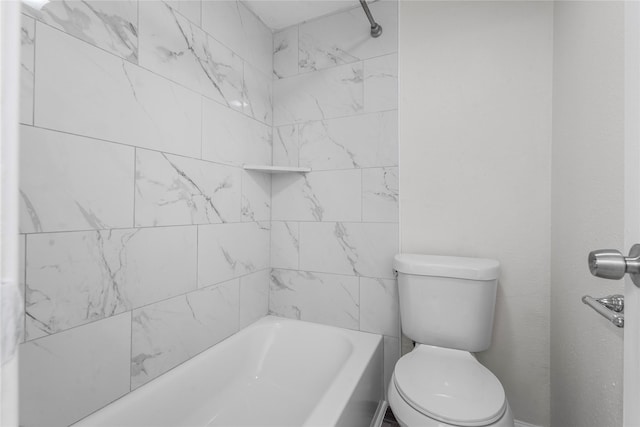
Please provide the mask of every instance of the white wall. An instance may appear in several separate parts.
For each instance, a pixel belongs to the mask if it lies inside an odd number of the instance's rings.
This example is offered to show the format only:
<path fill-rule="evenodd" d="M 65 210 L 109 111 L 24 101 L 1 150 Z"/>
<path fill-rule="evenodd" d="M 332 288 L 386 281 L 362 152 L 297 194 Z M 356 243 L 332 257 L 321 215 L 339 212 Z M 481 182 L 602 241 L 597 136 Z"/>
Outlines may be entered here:
<path fill-rule="evenodd" d="M 551 273 L 551 396 L 552 422 L 554 426 L 609 426 L 622 425 L 622 332 L 580 302 L 581 295 L 602 296 L 623 291 L 623 281 L 609 281 L 592 277 L 587 268 L 586 257 L 590 250 L 601 248 L 623 249 L 623 222 L 624 160 L 623 156 L 624 80 L 624 11 L 622 2 L 556 2 L 554 30 L 553 168 Z"/>
<path fill-rule="evenodd" d="M 402 2 L 400 10 L 399 76 L 400 88 L 400 197 L 401 251 L 496 258 L 502 264 L 492 348 L 479 355 L 480 360 L 497 375 L 503 384 L 517 419 L 539 425 L 549 425 L 549 288 L 552 36 L 552 4 L 548 2 Z"/>

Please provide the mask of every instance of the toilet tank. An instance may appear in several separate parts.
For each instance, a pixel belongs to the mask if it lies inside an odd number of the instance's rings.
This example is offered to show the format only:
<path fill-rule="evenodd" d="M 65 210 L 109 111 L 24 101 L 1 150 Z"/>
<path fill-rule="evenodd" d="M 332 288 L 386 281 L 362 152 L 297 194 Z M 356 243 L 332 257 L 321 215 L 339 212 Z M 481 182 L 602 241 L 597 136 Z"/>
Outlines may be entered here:
<path fill-rule="evenodd" d="M 402 331 L 408 337 L 418 343 L 475 352 L 488 349 L 491 342 L 499 265 L 499 261 L 487 259 L 411 254 L 397 254 L 394 259 L 394 267 L 398 274 L 398 285 Z"/>

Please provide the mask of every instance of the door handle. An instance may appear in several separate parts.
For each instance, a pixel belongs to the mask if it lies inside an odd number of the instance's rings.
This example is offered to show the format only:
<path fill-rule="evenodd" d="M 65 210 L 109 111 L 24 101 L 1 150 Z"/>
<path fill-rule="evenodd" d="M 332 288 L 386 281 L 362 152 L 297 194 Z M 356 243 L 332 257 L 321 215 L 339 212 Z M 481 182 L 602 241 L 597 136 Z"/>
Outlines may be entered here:
<path fill-rule="evenodd" d="M 640 288 L 640 244 L 634 244 L 631 249 L 628 257 L 623 256 L 620 251 L 611 249 L 597 250 L 590 252 L 588 258 L 588 263 L 591 274 L 597 277 L 614 280 L 618 280 L 623 278 L 625 274 L 629 274 L 634 284 Z"/>
<path fill-rule="evenodd" d="M 601 298 L 594 298 L 588 295 L 582 296 L 582 302 L 595 310 L 599 314 L 607 319 L 616 326 L 620 328 L 624 328 L 624 297 L 621 295 L 612 295 Z"/>

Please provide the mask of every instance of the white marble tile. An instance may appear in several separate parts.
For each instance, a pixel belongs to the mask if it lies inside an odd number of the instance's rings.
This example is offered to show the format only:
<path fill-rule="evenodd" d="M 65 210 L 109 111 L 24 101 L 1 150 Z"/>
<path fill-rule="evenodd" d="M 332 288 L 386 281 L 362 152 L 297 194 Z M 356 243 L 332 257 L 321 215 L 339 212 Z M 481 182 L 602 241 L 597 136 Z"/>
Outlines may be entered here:
<path fill-rule="evenodd" d="M 259 121 L 268 125 L 272 125 L 272 114 L 273 110 L 272 93 L 272 78 L 270 74 L 265 74 L 248 64 L 245 64 L 244 71 L 244 113 L 249 116 Z"/>
<path fill-rule="evenodd" d="M 22 308 L 22 295 L 20 295 L 20 288 L 17 283 L 8 281 L 5 277 L 5 280 L 0 286 L 0 321 L 2 322 L 3 332 L 0 338 L 0 361 L 4 369 L 11 364 L 16 362 L 18 354 L 18 346 L 22 339 L 23 335 L 24 315 Z M 9 384 L 12 380 L 7 380 L 5 384 Z"/>
<path fill-rule="evenodd" d="M 384 373 L 384 383 L 385 397 L 387 392 L 388 386 L 396 364 L 400 357 L 400 346 L 399 339 L 394 337 L 384 336 L 383 339 L 384 349 L 383 347 Z"/>
<path fill-rule="evenodd" d="M 35 55 L 35 21 L 31 18 L 21 14 L 21 60 L 20 83 L 20 123 L 33 124 L 34 79 Z"/>
<path fill-rule="evenodd" d="M 58 332 L 196 289 L 196 227 L 170 227 L 48 234 L 44 233 L 29 235 L 27 239 L 26 310 L 27 314 L 26 331 L 28 340 Z"/>
<path fill-rule="evenodd" d="M 24 291 L 25 287 L 24 283 L 25 271 L 25 235 L 18 235 L 15 242 L 17 254 L 14 259 L 18 263 L 17 268 L 13 271 L 8 271 L 11 269 L 4 268 L 2 274 L 2 281 L 0 284 L 0 320 L 2 327 L 2 333 L 0 336 L 0 362 L 4 368 L 16 360 L 18 346 L 24 339 Z M 7 238 L 3 243 L 3 247 L 8 249 Z M 5 261 L 11 258 L 4 256 Z M 6 380 L 5 387 L 10 381 Z"/>
<path fill-rule="evenodd" d="M 271 81 L 273 70 L 273 57 L 272 53 L 273 45 L 273 35 L 271 30 L 246 6 L 241 2 L 239 2 L 240 12 L 245 35 L 245 56 L 242 57 L 250 64 L 255 67 L 263 74 L 267 76 Z"/>
<path fill-rule="evenodd" d="M 396 166 L 398 162 L 398 120 L 396 111 L 353 116 L 329 120 L 307 122 L 299 125 L 299 158 L 301 166 L 307 166 L 315 170 L 339 169 L 384 166 Z"/>
<path fill-rule="evenodd" d="M 286 78 L 275 80 L 273 84 L 274 113 L 274 125 L 277 126 L 313 120 L 318 120 L 346 116 L 360 113 L 363 109 L 363 64 L 359 62 L 316 72 L 303 74 Z"/>
<path fill-rule="evenodd" d="M 135 217 L 136 226 L 203 224 L 227 222 L 238 222 L 240 218 L 241 186 L 241 170 L 237 168 L 184 157 L 170 155 L 159 152 L 137 149 L 136 154 Z"/>
<path fill-rule="evenodd" d="M 269 293 L 270 269 L 266 269 L 244 276 L 240 278 L 240 328 L 244 328 L 255 321 L 264 316 L 268 313 Z"/>
<path fill-rule="evenodd" d="M 300 223 L 300 269 L 303 270 L 381 278 L 393 278 L 393 256 L 398 253 L 398 224 L 382 223 L 309 223 Z"/>
<path fill-rule="evenodd" d="M 392 54 L 371 59 L 364 62 L 364 110 L 370 112 L 390 110 L 398 108 L 398 54 Z"/>
<path fill-rule="evenodd" d="M 51 2 L 39 11 L 25 5 L 23 7 L 24 12 L 49 25 L 100 48 L 117 55 L 133 63 L 137 63 L 138 53 L 138 2 L 134 0 L 102 1 L 89 1 L 63 0 Z"/>
<path fill-rule="evenodd" d="M 299 224 L 295 222 L 272 221 L 271 226 L 271 268 L 298 269 L 299 265 Z"/>
<path fill-rule="evenodd" d="M 298 166 L 298 155 L 299 151 L 298 144 L 298 125 L 287 125 L 274 128 L 273 131 L 273 165 L 280 166 Z"/>
<path fill-rule="evenodd" d="M 267 165 L 271 164 L 272 158 L 272 127 L 256 120 L 249 119 L 246 123 L 248 132 L 247 141 L 243 154 L 243 163 Z"/>
<path fill-rule="evenodd" d="M 257 172 L 242 171 L 242 221 L 266 221 L 270 220 L 271 214 L 271 174 Z"/>
<path fill-rule="evenodd" d="M 362 175 L 363 197 L 362 201 L 363 207 L 363 221 L 378 222 L 398 222 L 399 216 L 399 193 L 398 168 L 371 168 L 362 170 Z"/>
<path fill-rule="evenodd" d="M 392 279 L 377 279 L 360 277 L 360 330 L 399 338 L 400 330 L 398 293 L 396 280 Z"/>
<path fill-rule="evenodd" d="M 124 314 L 96 322 L 58 334 L 22 344 L 20 350 L 20 425 L 25 427 L 46 426 L 67 426 L 129 392 L 130 372 L 131 314 Z"/>
<path fill-rule="evenodd" d="M 201 103 L 200 96 L 176 84 L 43 24 L 37 22 L 36 69 L 35 90 L 36 94 L 35 125 L 39 126 L 141 147 L 194 157 L 200 157 Z"/>
<path fill-rule="evenodd" d="M 24 233 L 86 229 L 132 227 L 133 207 L 132 185 L 134 174 L 134 148 L 68 134 L 25 126 L 21 126 L 20 166 L 20 231 Z"/>
<path fill-rule="evenodd" d="M 199 287 L 209 286 L 269 267 L 269 240 L 270 232 L 268 224 L 255 222 L 208 225 L 198 226 L 198 283 Z"/>
<path fill-rule="evenodd" d="M 202 2 L 202 28 L 220 42 L 245 59 L 247 50 L 245 30 L 243 22 L 243 18 L 242 5 L 237 0 L 224 0 L 208 1 L 206 0 Z"/>
<path fill-rule="evenodd" d="M 167 5 L 159 1 L 141 1 L 140 6 L 140 65 L 158 73 L 191 89 L 234 109 L 241 110 L 243 102 L 243 64 L 242 59 Z"/>
<path fill-rule="evenodd" d="M 164 0 L 169 6 L 175 10 L 195 24 L 200 26 L 201 22 L 201 0 Z"/>
<path fill-rule="evenodd" d="M 356 8 L 299 25 L 299 65 L 300 71 L 311 71 L 353 62 L 394 52 L 398 50 L 398 41 L 397 34 L 398 28 L 397 1 L 371 3 L 369 6 L 374 17 L 384 30 L 379 38 L 370 37 L 370 25 L 361 8 Z"/>
<path fill-rule="evenodd" d="M 239 307 L 239 284 L 237 279 L 218 285 L 202 289 L 132 311 L 131 389 L 135 389 L 238 331 Z"/>
<path fill-rule="evenodd" d="M 280 316 L 353 329 L 359 329 L 359 302 L 358 279 L 353 277 L 300 271 L 273 269 L 271 276 L 269 307 L 270 313 Z"/>
<path fill-rule="evenodd" d="M 208 99 L 203 99 L 203 131 L 202 154 L 203 159 L 240 166 L 246 163 L 255 164 L 270 164 L 272 154 L 271 127 Z"/>
<path fill-rule="evenodd" d="M 203 109 L 202 138 L 202 158 L 207 160 L 238 165 L 245 163 L 244 158 L 245 151 L 247 151 L 249 134 L 248 129 L 250 119 L 242 114 L 218 103 L 205 98 L 202 105 Z"/>
<path fill-rule="evenodd" d="M 283 174 L 274 176 L 272 183 L 272 219 L 290 221 L 361 221 L 361 174 L 359 170 L 340 170 L 338 171 L 310 172 L 305 174 Z"/>
<path fill-rule="evenodd" d="M 298 25 L 278 32 L 273 35 L 273 72 L 274 78 L 278 79 L 291 76 L 298 74 Z"/>

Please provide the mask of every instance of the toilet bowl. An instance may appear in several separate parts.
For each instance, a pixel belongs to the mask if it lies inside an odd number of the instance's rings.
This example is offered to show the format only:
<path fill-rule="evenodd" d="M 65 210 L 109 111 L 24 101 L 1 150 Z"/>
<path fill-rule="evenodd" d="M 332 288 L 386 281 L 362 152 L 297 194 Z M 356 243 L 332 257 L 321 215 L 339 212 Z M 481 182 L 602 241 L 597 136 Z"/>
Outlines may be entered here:
<path fill-rule="evenodd" d="M 412 427 L 423 426 L 475 426 L 514 427 L 514 420 L 503 388 L 497 377 L 477 360 L 471 352 L 486 350 L 490 346 L 499 264 L 494 260 L 469 258 L 400 254 L 395 257 L 394 266 L 398 274 L 401 322 L 403 333 L 416 342 L 415 348 L 396 363 L 388 389 L 389 404 L 400 425 Z"/>
<path fill-rule="evenodd" d="M 444 426 L 480 426 L 513 427 L 513 418 L 501 383 L 491 372 L 478 362 L 472 354 L 459 350 L 446 349 L 418 344 L 414 350 L 400 359 L 397 364 L 388 387 L 388 398 L 394 414 L 401 426 L 423 426 L 427 427 Z"/>

